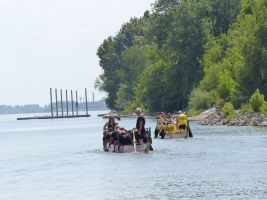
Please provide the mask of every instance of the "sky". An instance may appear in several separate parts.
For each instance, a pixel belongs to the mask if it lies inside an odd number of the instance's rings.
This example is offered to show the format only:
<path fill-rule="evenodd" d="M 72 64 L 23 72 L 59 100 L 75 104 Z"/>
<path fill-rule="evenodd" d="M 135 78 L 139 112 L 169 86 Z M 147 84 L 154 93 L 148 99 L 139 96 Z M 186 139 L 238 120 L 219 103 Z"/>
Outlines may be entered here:
<path fill-rule="evenodd" d="M 52 88 L 53 102 L 55 102 L 55 89 L 57 89 L 57 98 L 60 99 L 60 90 L 62 90 L 63 96 L 63 102 L 66 98 L 66 89 L 68 92 L 68 99 L 70 100 L 71 89 L 74 94 L 78 91 L 78 97 L 85 98 L 85 87 L 87 90 L 87 98 L 91 102 L 93 92 L 95 101 L 100 100 L 108 94 L 101 92 L 94 88 L 94 83 L 96 79 L 102 72 L 96 52 L 103 40 L 110 36 L 115 36 L 123 24 L 129 21 L 131 17 L 141 17 L 146 10 L 151 10 L 151 5 L 156 0 L 11 0 L 0 0 L 0 105 L 15 105 L 38 104 L 42 106 L 46 105 L 50 103 L 50 88 Z"/>

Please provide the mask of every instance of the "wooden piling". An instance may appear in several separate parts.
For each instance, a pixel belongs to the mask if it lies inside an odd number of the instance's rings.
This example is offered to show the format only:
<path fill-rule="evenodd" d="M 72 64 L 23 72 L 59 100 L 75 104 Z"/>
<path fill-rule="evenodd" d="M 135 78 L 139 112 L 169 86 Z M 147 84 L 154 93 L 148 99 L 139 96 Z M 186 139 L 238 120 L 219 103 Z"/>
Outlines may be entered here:
<path fill-rule="evenodd" d="M 58 105 L 57 102 L 58 104 L 57 99 L 57 89 L 55 89 L 55 93 L 56 103 L 56 116 L 58 116 Z"/>
<path fill-rule="evenodd" d="M 72 108 L 72 115 L 74 115 L 73 104 L 73 94 L 71 89 L 71 96 Z"/>
<path fill-rule="evenodd" d="M 61 101 L 61 105 L 62 117 L 63 115 L 63 107 L 62 94 L 62 89 L 60 89 Z"/>
<path fill-rule="evenodd" d="M 67 117 L 68 115 L 68 100 L 67 89 L 66 91 L 66 105 Z"/>
<path fill-rule="evenodd" d="M 72 114 L 73 115 L 68 115 L 68 98 L 67 89 L 66 92 L 66 104 L 67 115 L 64 116 L 63 107 L 62 89 L 60 89 L 61 103 L 61 108 L 62 114 L 60 117 L 58 114 L 58 108 L 57 93 L 57 89 L 55 89 L 56 107 L 56 116 L 53 115 L 53 109 L 52 92 L 52 88 L 50 88 L 50 92 L 51 110 L 51 116 L 46 115 L 42 116 L 26 117 L 21 118 L 17 118 L 17 120 L 21 120 L 36 119 L 52 119 L 67 118 L 84 117 L 90 117 L 89 113 L 88 115 L 87 97 L 87 89 L 85 88 L 86 107 L 86 114 L 84 115 L 79 115 L 78 112 L 78 98 L 77 89 L 76 92 L 76 107 L 77 115 L 74 115 L 73 102 L 73 94 L 71 89 Z"/>
<path fill-rule="evenodd" d="M 88 111 L 87 100 L 87 89 L 85 87 L 85 92 L 86 106 L 86 115 L 88 115 Z"/>
<path fill-rule="evenodd" d="M 50 94 L 51 108 L 51 115 L 53 119 L 53 110 L 52 97 L 52 88 L 50 88 Z"/>
<path fill-rule="evenodd" d="M 78 116 L 78 98 L 77 89 L 76 92 L 76 113 Z"/>

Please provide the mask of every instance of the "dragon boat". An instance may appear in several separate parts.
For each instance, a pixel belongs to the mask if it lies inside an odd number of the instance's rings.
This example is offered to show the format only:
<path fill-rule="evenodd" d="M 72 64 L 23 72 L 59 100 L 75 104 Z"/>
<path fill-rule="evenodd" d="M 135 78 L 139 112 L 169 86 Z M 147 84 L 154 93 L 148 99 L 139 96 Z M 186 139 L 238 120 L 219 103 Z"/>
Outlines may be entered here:
<path fill-rule="evenodd" d="M 186 138 L 190 137 L 190 131 L 188 127 L 189 127 L 188 124 L 185 130 L 182 129 L 178 130 L 174 124 L 158 124 L 156 128 L 154 133 L 155 137 L 156 138 L 160 137 L 162 139 L 170 139 L 183 138 L 187 139 Z"/>
<path fill-rule="evenodd" d="M 109 152 L 128 153 L 143 152 L 148 153 L 149 151 L 153 151 L 153 149 L 151 145 L 152 143 L 151 135 L 151 131 L 150 127 L 146 129 L 146 134 L 144 138 L 143 139 L 144 143 L 142 144 L 137 143 L 136 136 L 134 135 L 138 134 L 133 132 L 134 131 L 129 131 L 132 133 L 126 132 L 116 132 L 116 137 L 120 138 L 124 136 L 122 135 L 127 135 L 129 140 L 128 139 L 128 143 L 126 144 L 122 141 L 119 142 L 114 145 L 107 142 L 104 148 L 104 151 Z M 115 134 L 114 131 L 113 134 Z M 129 141 L 130 139 L 130 143 Z"/>

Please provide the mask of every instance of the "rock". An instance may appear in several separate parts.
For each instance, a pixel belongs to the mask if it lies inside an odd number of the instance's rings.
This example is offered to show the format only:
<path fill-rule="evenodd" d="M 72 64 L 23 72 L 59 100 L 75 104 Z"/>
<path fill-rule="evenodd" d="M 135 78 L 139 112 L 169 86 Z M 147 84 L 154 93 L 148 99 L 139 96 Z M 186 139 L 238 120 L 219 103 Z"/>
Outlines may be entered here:
<path fill-rule="evenodd" d="M 260 123 L 259 126 L 267 126 L 267 121 L 263 121 L 265 122 Z"/>
<path fill-rule="evenodd" d="M 267 126 L 267 118 L 264 113 L 252 113 L 246 112 L 243 114 L 238 113 L 231 119 L 229 119 L 223 118 L 222 112 L 219 110 L 218 110 L 215 112 L 210 114 L 203 119 L 203 121 L 199 122 L 199 124 L 204 125 L 219 125 L 238 126 Z"/>

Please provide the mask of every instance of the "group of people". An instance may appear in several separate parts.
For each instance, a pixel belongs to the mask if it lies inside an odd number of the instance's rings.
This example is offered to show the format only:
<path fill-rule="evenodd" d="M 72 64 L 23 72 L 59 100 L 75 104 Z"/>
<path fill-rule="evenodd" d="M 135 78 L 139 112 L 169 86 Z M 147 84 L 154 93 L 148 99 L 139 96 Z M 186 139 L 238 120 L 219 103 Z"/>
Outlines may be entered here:
<path fill-rule="evenodd" d="M 136 112 L 137 116 L 138 116 L 136 124 L 136 127 L 131 129 L 132 130 L 127 130 L 127 129 L 118 125 L 113 116 L 110 116 L 109 121 L 104 125 L 103 130 L 103 147 L 105 151 L 109 151 L 110 146 L 112 143 L 114 147 L 113 151 L 119 151 L 121 145 L 131 145 L 135 143 L 138 145 L 139 144 L 147 143 L 147 140 L 150 139 L 148 131 L 145 127 L 145 119 L 143 115 L 142 117 L 142 113 L 140 108 L 137 108 L 135 112 Z"/>
<path fill-rule="evenodd" d="M 164 112 L 162 112 L 159 116 L 159 121 L 154 133 L 156 139 L 157 138 L 159 134 L 163 140 L 165 134 L 171 134 L 182 133 L 190 130 L 188 122 L 187 117 L 186 115 L 181 112 L 183 111 L 178 111 L 178 115 L 177 116 L 175 115 L 168 117 L 167 118 Z"/>

